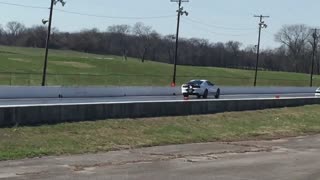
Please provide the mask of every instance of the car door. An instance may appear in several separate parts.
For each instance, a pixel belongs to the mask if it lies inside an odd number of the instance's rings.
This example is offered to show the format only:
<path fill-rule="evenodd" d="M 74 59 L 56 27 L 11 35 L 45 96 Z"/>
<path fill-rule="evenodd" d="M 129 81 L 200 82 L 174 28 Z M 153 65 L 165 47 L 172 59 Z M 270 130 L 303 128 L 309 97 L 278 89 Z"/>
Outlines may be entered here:
<path fill-rule="evenodd" d="M 206 83 L 208 87 L 208 90 L 210 94 L 215 94 L 216 93 L 216 89 L 214 84 L 209 81 L 206 82 Z"/>

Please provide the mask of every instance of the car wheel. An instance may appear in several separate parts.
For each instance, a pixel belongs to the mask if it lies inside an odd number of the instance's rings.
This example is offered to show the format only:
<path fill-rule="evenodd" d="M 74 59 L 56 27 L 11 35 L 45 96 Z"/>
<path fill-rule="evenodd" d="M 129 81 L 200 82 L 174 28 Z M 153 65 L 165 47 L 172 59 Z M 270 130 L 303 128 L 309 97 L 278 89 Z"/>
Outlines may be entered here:
<path fill-rule="evenodd" d="M 215 97 L 217 100 L 220 96 L 220 89 L 218 89 L 215 95 Z"/>
<path fill-rule="evenodd" d="M 208 95 L 208 90 L 206 89 L 203 95 L 203 98 L 206 99 L 207 99 Z"/>

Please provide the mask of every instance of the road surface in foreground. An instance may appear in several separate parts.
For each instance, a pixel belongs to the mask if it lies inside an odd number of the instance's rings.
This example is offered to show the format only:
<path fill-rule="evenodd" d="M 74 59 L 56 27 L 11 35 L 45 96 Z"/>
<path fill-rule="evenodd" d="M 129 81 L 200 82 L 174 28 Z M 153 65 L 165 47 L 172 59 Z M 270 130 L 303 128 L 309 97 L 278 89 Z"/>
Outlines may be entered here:
<path fill-rule="evenodd" d="M 129 180 L 192 180 L 196 179 L 203 180 L 210 180 L 214 179 L 223 180 L 252 180 L 256 179 L 263 180 L 285 179 L 289 180 L 308 179 L 313 180 L 320 179 L 320 135 L 282 139 L 270 141 L 252 141 L 225 143 L 221 142 L 196 144 L 178 145 L 155 147 L 104 153 L 69 156 L 51 157 L 12 161 L 6 161 L 0 162 L 0 178 L 12 180 L 32 179 L 36 180 L 51 179 L 65 180 L 63 179 L 74 179 Z"/>

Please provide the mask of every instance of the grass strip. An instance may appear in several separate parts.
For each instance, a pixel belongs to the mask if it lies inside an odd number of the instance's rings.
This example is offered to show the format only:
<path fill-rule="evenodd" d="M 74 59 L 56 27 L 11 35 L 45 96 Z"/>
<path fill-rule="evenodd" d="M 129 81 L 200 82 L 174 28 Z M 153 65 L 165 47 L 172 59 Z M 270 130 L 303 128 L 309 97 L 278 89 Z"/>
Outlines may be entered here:
<path fill-rule="evenodd" d="M 88 153 L 103 152 L 115 150 L 162 145 L 175 144 L 207 142 L 222 141 L 233 141 L 257 139 L 269 139 L 318 133 L 320 132 L 320 105 L 302 107 L 240 112 L 231 112 L 212 115 L 185 116 L 177 117 L 148 118 L 136 119 L 104 120 L 92 122 L 68 123 L 53 125 L 48 125 L 33 127 L 26 127 L 4 128 L 0 129 L 0 160 L 17 159 L 50 155 L 59 155 Z"/>

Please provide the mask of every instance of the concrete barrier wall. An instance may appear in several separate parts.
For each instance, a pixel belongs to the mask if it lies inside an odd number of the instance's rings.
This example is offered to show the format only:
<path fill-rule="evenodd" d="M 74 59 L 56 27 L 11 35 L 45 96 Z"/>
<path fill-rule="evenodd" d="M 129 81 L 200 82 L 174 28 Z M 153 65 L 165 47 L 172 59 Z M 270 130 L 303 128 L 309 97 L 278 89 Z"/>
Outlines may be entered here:
<path fill-rule="evenodd" d="M 109 97 L 132 96 L 162 96 L 181 95 L 180 87 L 173 88 L 171 87 L 41 87 L 7 86 L 0 86 L 0 99 L 17 98 L 57 98 L 61 95 L 66 98 L 89 97 Z M 300 87 L 255 87 L 257 88 L 249 87 L 230 87 L 220 86 L 222 95 L 239 94 L 257 94 L 296 93 L 315 93 L 316 88 Z"/>
<path fill-rule="evenodd" d="M 275 94 L 294 93 L 315 93 L 315 92 L 317 88 L 315 87 L 234 87 L 222 86 L 221 89 L 221 94 L 225 95 L 240 94 Z"/>
<path fill-rule="evenodd" d="M 61 87 L 57 86 L 46 87 L 42 87 L 14 86 L 0 86 L 0 97 L 1 99 L 12 98 L 54 98 L 59 96 L 60 93 L 61 95 Z"/>
<path fill-rule="evenodd" d="M 99 87 L 94 88 L 86 87 L 61 87 L 61 95 L 66 98 L 70 98 L 87 97 L 118 97 L 125 96 L 126 94 L 126 89 L 121 87 L 107 87 L 109 88 Z M 135 91 L 133 88 L 132 91 Z"/>
<path fill-rule="evenodd" d="M 210 114 L 222 112 L 235 111 L 254 110 L 271 108 L 288 107 L 315 104 L 320 104 L 320 98 L 305 98 L 291 99 L 287 98 L 285 99 L 262 99 L 256 100 L 252 99 L 242 100 L 223 100 L 217 101 L 213 100 L 205 101 L 201 100 L 197 101 L 174 101 L 152 102 L 142 102 L 120 103 L 101 104 L 65 105 L 54 105 L 32 106 L 22 106 L 0 107 L 0 127 L 4 127 L 20 125 L 56 124 L 56 123 L 82 121 L 99 120 L 115 118 L 131 118 L 150 117 L 175 116 L 201 114 Z"/>

